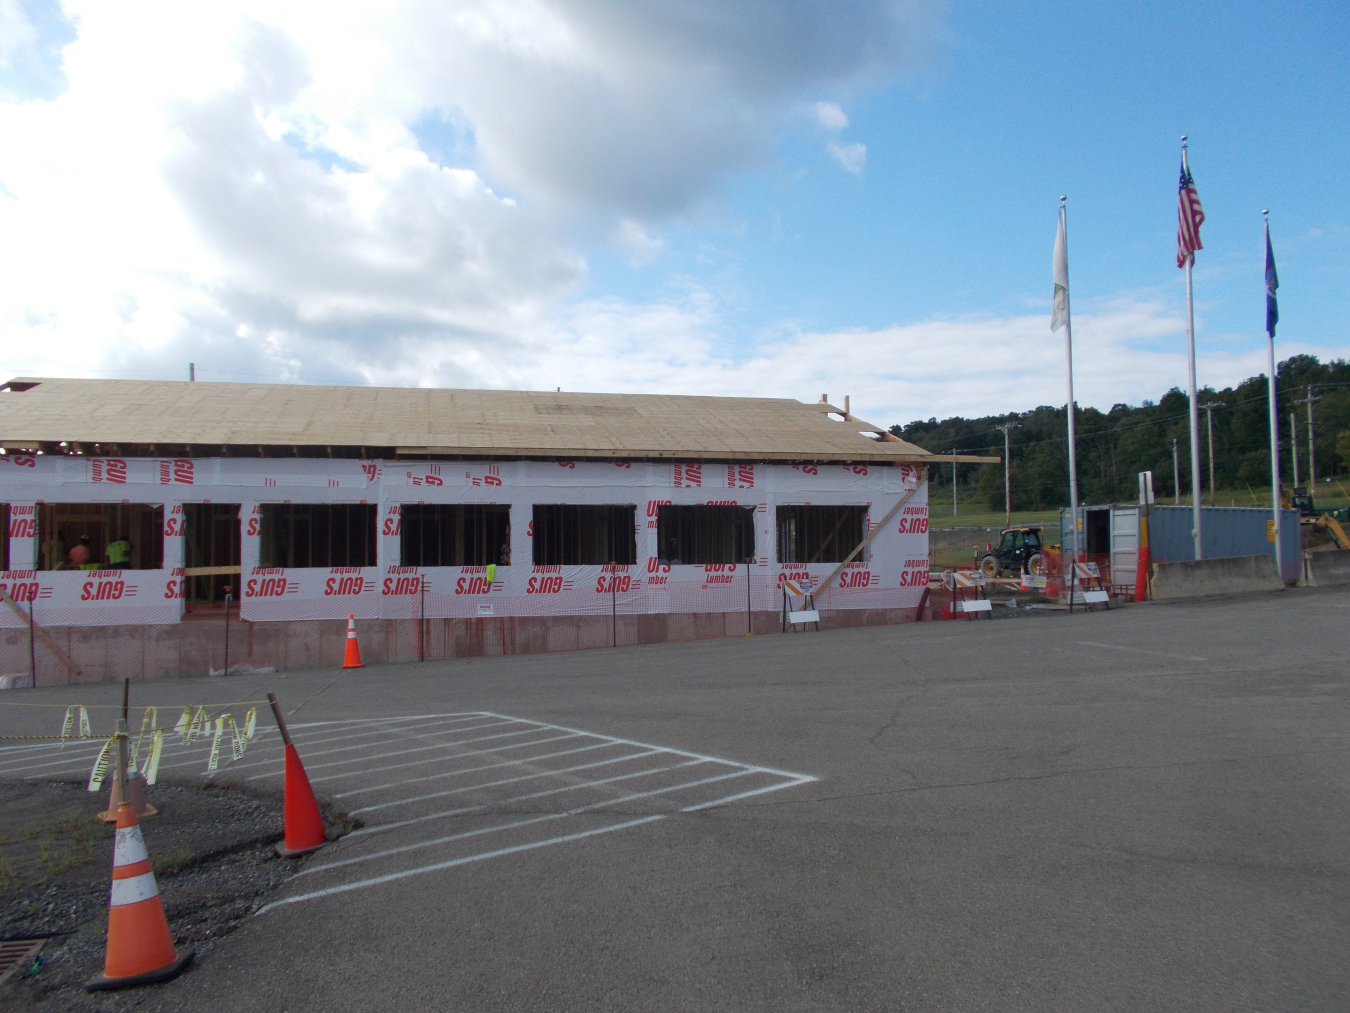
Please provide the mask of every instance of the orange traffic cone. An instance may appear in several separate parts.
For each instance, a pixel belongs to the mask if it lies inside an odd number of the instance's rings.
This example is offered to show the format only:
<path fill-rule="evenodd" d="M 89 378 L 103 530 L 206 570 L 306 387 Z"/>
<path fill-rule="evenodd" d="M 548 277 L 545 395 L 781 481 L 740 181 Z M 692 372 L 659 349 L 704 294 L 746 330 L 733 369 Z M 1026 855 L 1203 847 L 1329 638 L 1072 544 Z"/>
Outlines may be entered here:
<path fill-rule="evenodd" d="M 84 983 L 87 991 L 116 989 L 170 980 L 181 972 L 194 957 L 191 949 L 179 955 L 175 950 L 151 865 L 132 805 L 124 800 L 118 807 L 104 974 Z M 125 757 L 125 738 L 119 743 Z M 124 731 L 125 725 L 119 721 L 119 731 Z"/>
<path fill-rule="evenodd" d="M 292 741 L 274 694 L 268 693 L 268 699 L 271 704 L 285 748 L 284 841 L 273 846 L 277 855 L 286 858 L 299 857 L 316 851 L 328 842 L 322 815 L 297 750 Z"/>
<path fill-rule="evenodd" d="M 144 792 L 145 781 L 141 772 L 133 771 L 127 782 L 127 792 L 128 800 L 137 819 L 158 815 L 158 810 L 146 800 Z M 98 813 L 97 819 L 105 823 L 114 823 L 118 821 L 120 805 L 122 801 L 121 783 L 120 778 L 112 778 L 108 810 Z"/>
<path fill-rule="evenodd" d="M 355 627 L 354 614 L 349 615 L 344 662 L 342 666 L 343 669 L 364 667 L 361 660 Z"/>

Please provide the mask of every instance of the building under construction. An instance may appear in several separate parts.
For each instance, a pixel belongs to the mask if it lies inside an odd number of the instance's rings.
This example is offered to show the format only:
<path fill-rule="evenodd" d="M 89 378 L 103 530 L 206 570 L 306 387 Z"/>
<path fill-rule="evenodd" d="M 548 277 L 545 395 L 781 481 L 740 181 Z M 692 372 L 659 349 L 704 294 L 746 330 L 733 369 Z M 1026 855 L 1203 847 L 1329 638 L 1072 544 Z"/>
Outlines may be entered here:
<path fill-rule="evenodd" d="M 337 663 L 348 615 L 355 615 L 366 662 L 551 651 L 781 631 L 785 579 L 814 589 L 822 627 L 910 621 L 928 580 L 926 477 L 933 455 L 831 405 L 772 399 L 21 378 L 0 387 L 0 496 L 9 529 L 0 581 L 1 673 L 33 673 L 38 684 L 222 670 L 235 664 L 284 667 Z"/>

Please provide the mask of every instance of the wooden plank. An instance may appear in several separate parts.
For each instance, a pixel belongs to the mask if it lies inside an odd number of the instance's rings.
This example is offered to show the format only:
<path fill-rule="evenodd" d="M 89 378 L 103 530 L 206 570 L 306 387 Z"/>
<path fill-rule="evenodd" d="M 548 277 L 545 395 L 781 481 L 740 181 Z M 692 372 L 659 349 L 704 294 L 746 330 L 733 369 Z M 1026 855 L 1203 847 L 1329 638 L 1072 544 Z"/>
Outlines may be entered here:
<path fill-rule="evenodd" d="M 218 566 L 188 567 L 184 569 L 184 576 L 189 577 L 223 575 L 237 575 L 241 573 L 241 565 L 220 565 Z"/>
<path fill-rule="evenodd" d="M 836 568 L 821 584 L 813 593 L 817 596 L 824 593 L 828 587 L 848 565 L 890 521 L 900 509 L 918 490 L 926 485 L 928 481 L 926 476 L 919 481 L 915 488 L 902 497 L 885 517 Z"/>
<path fill-rule="evenodd" d="M 44 644 L 65 666 L 71 674 L 78 677 L 82 674 L 82 670 L 65 651 L 61 649 L 51 637 L 40 627 L 30 621 L 28 614 L 13 600 L 4 588 L 0 586 L 0 597 L 19 617 L 32 631 L 36 638 Z"/>

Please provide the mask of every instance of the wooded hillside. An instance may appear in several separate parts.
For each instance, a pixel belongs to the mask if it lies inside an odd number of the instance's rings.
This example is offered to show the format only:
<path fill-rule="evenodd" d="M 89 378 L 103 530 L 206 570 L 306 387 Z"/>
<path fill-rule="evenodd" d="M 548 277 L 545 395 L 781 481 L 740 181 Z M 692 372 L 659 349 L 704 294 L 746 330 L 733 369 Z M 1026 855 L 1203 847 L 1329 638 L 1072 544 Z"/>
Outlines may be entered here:
<path fill-rule="evenodd" d="M 1189 490 L 1188 400 L 1184 392 L 1173 387 L 1155 403 L 1146 400 L 1141 406 L 1115 405 L 1107 412 L 1079 406 L 1077 419 L 1080 497 L 1084 503 L 1137 501 L 1137 472 L 1152 469 L 1158 498 L 1173 495 L 1172 440 L 1177 439 L 1183 497 Z M 1069 504 L 1065 409 L 1043 406 L 1023 413 L 979 418 L 917 421 L 891 427 L 892 433 L 931 451 L 1003 455 L 1003 434 L 993 427 L 1010 422 L 1019 425 L 1010 432 L 1013 510 L 1044 510 Z M 1297 408 L 1300 482 L 1308 482 L 1307 406 L 1294 403 L 1306 397 L 1309 383 L 1320 398 L 1314 405 L 1317 476 L 1342 476 L 1350 466 L 1350 361 L 1336 360 L 1323 364 L 1316 356 L 1298 355 L 1277 366 L 1283 481 L 1291 481 L 1289 411 Z M 1267 380 L 1263 373 L 1230 388 L 1201 390 L 1198 401 L 1226 403 L 1213 411 L 1214 458 L 1217 487 L 1232 489 L 1246 485 L 1270 487 Z M 1004 509 L 1003 465 L 956 465 L 958 492 L 965 500 L 974 494 L 992 509 Z M 951 494 L 952 466 L 933 466 L 931 498 Z M 1209 491 L 1206 415 L 1200 411 L 1201 464 L 1204 489 Z"/>

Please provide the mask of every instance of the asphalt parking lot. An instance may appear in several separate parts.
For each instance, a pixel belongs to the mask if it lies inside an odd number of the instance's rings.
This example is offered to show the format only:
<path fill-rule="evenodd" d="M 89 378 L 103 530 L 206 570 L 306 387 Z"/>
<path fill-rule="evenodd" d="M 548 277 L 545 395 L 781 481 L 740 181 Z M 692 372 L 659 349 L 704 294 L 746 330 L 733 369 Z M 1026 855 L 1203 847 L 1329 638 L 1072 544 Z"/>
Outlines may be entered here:
<path fill-rule="evenodd" d="M 244 927 L 212 946 L 178 982 L 134 994 L 135 1008 L 239 1010 L 1345 1010 L 1349 940 L 1350 590 L 1301 590 L 1194 604 L 1142 606 L 1030 623 L 953 622 L 513 658 L 146 685 L 135 692 L 177 703 L 279 694 L 317 789 L 366 825 L 313 859 Z M 280 749 L 265 723 L 230 777 L 278 780 Z M 26 692 L 30 701 L 103 703 L 115 686 Z M 21 771 L 11 762 L 0 776 L 70 776 L 62 766 Z"/>

